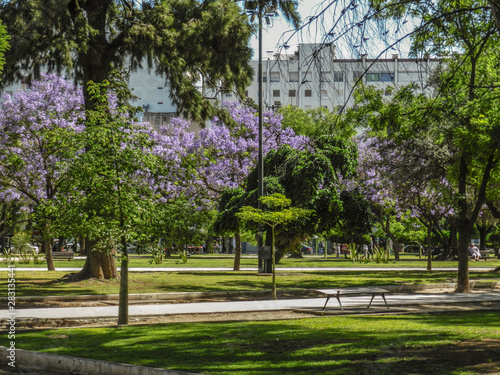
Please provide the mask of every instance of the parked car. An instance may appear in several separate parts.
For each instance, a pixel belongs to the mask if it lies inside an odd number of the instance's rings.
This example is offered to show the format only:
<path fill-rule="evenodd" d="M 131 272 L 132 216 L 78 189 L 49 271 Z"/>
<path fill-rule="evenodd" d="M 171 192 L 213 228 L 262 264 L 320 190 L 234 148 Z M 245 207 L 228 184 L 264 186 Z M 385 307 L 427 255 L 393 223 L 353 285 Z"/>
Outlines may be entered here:
<path fill-rule="evenodd" d="M 38 246 L 30 244 L 25 244 L 24 246 L 27 251 L 28 249 L 34 252 L 35 253 L 39 253 L 39 249 Z M 10 252 L 13 253 L 18 253 L 18 249 L 12 246 L 10 248 Z"/>
<path fill-rule="evenodd" d="M 305 245 L 303 245 L 301 251 L 304 254 L 313 254 L 313 252 L 312 247 Z"/>

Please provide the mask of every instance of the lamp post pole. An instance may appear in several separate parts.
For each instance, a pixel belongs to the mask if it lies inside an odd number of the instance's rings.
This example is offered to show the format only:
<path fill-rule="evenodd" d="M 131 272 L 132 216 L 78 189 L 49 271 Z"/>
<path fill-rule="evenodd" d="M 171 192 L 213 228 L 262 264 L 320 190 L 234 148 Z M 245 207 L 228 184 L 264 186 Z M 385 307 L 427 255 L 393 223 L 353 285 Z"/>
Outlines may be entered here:
<path fill-rule="evenodd" d="M 263 10 L 262 1 L 259 1 L 258 10 L 258 81 L 258 140 L 258 209 L 262 209 L 262 204 L 260 199 L 264 194 L 264 171 L 263 148 L 263 76 L 262 53 L 262 26 Z M 263 228 L 262 224 L 259 224 L 258 252 L 258 273 L 270 273 L 272 272 L 270 256 L 264 249 L 263 232 Z"/>
<path fill-rule="evenodd" d="M 245 0 L 245 7 L 252 15 L 252 21 L 254 16 L 258 16 L 258 70 L 257 74 L 258 80 L 258 158 L 257 163 L 258 185 L 258 209 L 262 209 L 262 205 L 260 198 L 265 195 L 264 188 L 264 171 L 263 148 L 263 78 L 262 55 L 262 39 L 263 17 L 267 16 L 264 11 L 264 4 L 265 0 Z M 264 245 L 263 226 L 259 223 L 258 232 L 258 273 L 272 273 L 272 263 L 270 251 Z"/>

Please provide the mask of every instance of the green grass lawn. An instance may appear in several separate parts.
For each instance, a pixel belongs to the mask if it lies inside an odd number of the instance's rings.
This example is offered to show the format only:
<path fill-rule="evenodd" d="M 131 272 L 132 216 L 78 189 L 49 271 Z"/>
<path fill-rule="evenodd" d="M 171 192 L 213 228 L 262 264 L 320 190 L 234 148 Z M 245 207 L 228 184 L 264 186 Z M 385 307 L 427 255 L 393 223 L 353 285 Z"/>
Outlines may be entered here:
<path fill-rule="evenodd" d="M 500 343 L 499 312 L 461 313 L 366 317 L 343 316 L 277 321 L 192 323 L 76 329 L 62 329 L 16 333 L 16 348 L 118 362 L 218 375 L 270 375 L 293 374 L 297 375 L 338 374 L 350 375 L 355 374 L 476 374 L 500 372 Z"/>
<path fill-rule="evenodd" d="M 304 258 L 285 258 L 280 261 L 276 268 L 291 267 L 371 267 L 390 268 L 403 267 L 408 268 L 427 267 L 427 262 L 425 258 L 420 259 L 415 255 L 409 255 L 403 254 L 400 261 L 391 260 L 387 263 L 377 263 L 373 261 L 358 261 L 354 263 L 349 259 L 342 258 L 338 259 L 330 255 L 326 260 L 322 256 L 312 255 L 304 256 Z M 191 256 L 186 264 L 181 264 L 178 256 L 167 258 L 160 264 L 150 263 L 151 257 L 146 255 L 130 255 L 130 267 L 174 267 L 179 269 L 196 267 L 201 268 L 205 267 L 232 268 L 234 263 L 234 255 L 228 254 L 205 254 Z M 66 260 L 54 260 L 55 268 L 68 267 L 81 268 L 84 264 L 84 259 L 75 259 L 70 261 Z M 500 260 L 493 258 L 486 261 L 470 262 L 470 268 L 483 267 L 500 267 Z M 243 256 L 241 263 L 241 268 L 257 268 L 257 256 Z M 458 263 L 455 261 L 433 261 L 433 267 L 457 267 Z M 46 268 L 46 264 L 22 264 L 15 262 L 16 267 Z M 0 266 L 7 266 L 4 261 Z"/>
<path fill-rule="evenodd" d="M 254 272 L 247 271 L 233 272 L 198 272 L 180 270 L 175 272 L 153 272 L 129 273 L 129 293 L 152 293 L 222 291 L 255 291 L 269 290 L 271 286 L 271 277 L 258 275 Z M 451 282 L 456 282 L 457 273 L 448 271 L 434 271 L 430 272 L 413 270 L 401 271 L 392 270 L 372 271 L 361 271 L 285 272 L 277 272 L 277 283 L 278 291 L 288 289 L 316 289 L 337 287 L 440 283 Z M 75 282 L 61 281 L 66 272 L 35 271 L 16 271 L 16 296 L 80 295 L 85 294 L 119 294 L 119 280 L 98 280 L 92 279 Z M 470 280 L 500 281 L 500 274 L 496 272 L 478 272 L 470 271 Z M 7 283 L 0 283 L 0 295 L 6 295 Z M 4 277 L 8 276 L 6 271 Z"/>

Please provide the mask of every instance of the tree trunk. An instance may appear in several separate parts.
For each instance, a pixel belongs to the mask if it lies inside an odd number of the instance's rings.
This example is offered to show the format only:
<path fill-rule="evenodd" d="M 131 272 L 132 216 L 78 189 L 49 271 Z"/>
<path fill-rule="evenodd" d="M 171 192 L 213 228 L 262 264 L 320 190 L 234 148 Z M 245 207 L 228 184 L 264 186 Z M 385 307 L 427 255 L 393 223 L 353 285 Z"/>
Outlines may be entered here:
<path fill-rule="evenodd" d="M 400 260 L 400 253 L 403 248 L 404 247 L 402 243 L 399 242 L 394 239 L 392 239 L 393 241 L 393 248 L 396 262 Z"/>
<path fill-rule="evenodd" d="M 44 229 L 41 234 L 42 234 L 43 241 L 42 245 L 45 252 L 45 257 L 47 265 L 47 270 L 52 271 L 56 270 L 55 269 L 53 259 L 51 242 L 51 238 L 49 237 L 48 236 L 50 225 L 50 219 L 48 219 L 48 220 L 44 225 Z"/>
<path fill-rule="evenodd" d="M 451 255 L 456 256 L 458 256 L 458 229 L 456 223 L 455 223 L 450 226 L 450 247 Z"/>
<path fill-rule="evenodd" d="M 277 299 L 276 280 L 276 272 L 275 251 L 275 229 L 273 226 L 272 231 L 272 242 L 271 246 L 272 262 L 272 297 L 275 301 Z"/>
<path fill-rule="evenodd" d="M 261 259 L 259 256 L 259 268 L 259 272 L 263 274 L 271 274 L 272 272 L 272 256 L 268 258 L 270 259 Z M 265 235 L 265 239 L 260 243 L 263 244 L 265 243 L 265 246 L 269 246 L 271 248 L 273 241 L 272 236 L 273 236 L 271 227 L 265 224 L 264 229 L 266 234 Z"/>
<path fill-rule="evenodd" d="M 46 261 L 47 265 L 47 269 L 50 271 L 55 271 L 52 252 L 51 239 L 45 239 L 44 237 L 43 244 L 43 249 L 45 252 Z"/>
<path fill-rule="evenodd" d="M 105 279 L 114 279 L 118 278 L 118 273 L 115 259 L 116 249 L 112 249 L 110 252 L 104 253 L 100 253 L 100 260 L 101 266 L 103 273 Z"/>
<path fill-rule="evenodd" d="M 128 251 L 126 245 L 126 238 L 122 237 L 121 241 L 122 247 L 122 256 L 120 278 L 119 303 L 118 325 L 124 325 L 128 324 L 128 262 L 129 260 L 128 255 Z"/>
<path fill-rule="evenodd" d="M 486 246 L 487 234 L 488 234 L 490 230 L 490 226 L 476 225 L 480 235 L 480 243 L 479 250 L 486 250 Z"/>
<path fill-rule="evenodd" d="M 110 253 L 102 253 L 98 251 L 94 251 L 93 248 L 96 242 L 87 239 L 83 242 L 85 246 L 84 251 L 86 255 L 86 261 L 81 271 L 74 275 L 73 280 L 83 280 L 91 278 L 100 279 L 116 279 L 119 277 L 116 266 L 116 261 L 114 257 L 114 250 Z"/>
<path fill-rule="evenodd" d="M 235 271 L 239 271 L 240 270 L 241 256 L 242 251 L 241 244 L 241 235 L 239 231 L 238 231 L 234 233 L 235 239 L 235 250 L 234 248 L 235 254 L 233 270 Z"/>
<path fill-rule="evenodd" d="M 432 228 L 430 224 L 427 228 L 427 271 L 432 271 L 432 259 L 431 240 Z"/>
<path fill-rule="evenodd" d="M 209 254 L 214 254 L 214 244 L 215 240 L 213 236 L 211 235 L 209 235 L 206 241 L 206 252 Z"/>
<path fill-rule="evenodd" d="M 470 243 L 472 228 L 469 229 L 470 225 L 465 223 L 459 226 L 458 260 L 458 273 L 457 288 L 455 292 L 462 293 L 470 293 L 469 274 L 469 268 L 468 264 L 469 260 L 468 248 Z"/>

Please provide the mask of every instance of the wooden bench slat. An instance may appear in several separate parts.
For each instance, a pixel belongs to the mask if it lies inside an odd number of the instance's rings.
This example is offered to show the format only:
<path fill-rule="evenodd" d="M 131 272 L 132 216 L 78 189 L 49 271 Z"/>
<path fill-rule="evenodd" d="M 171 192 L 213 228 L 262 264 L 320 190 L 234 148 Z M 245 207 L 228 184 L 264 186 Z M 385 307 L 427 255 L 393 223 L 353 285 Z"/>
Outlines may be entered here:
<path fill-rule="evenodd" d="M 70 260 L 74 259 L 74 252 L 54 252 L 53 250 L 52 255 L 53 259 L 66 259 Z"/>

